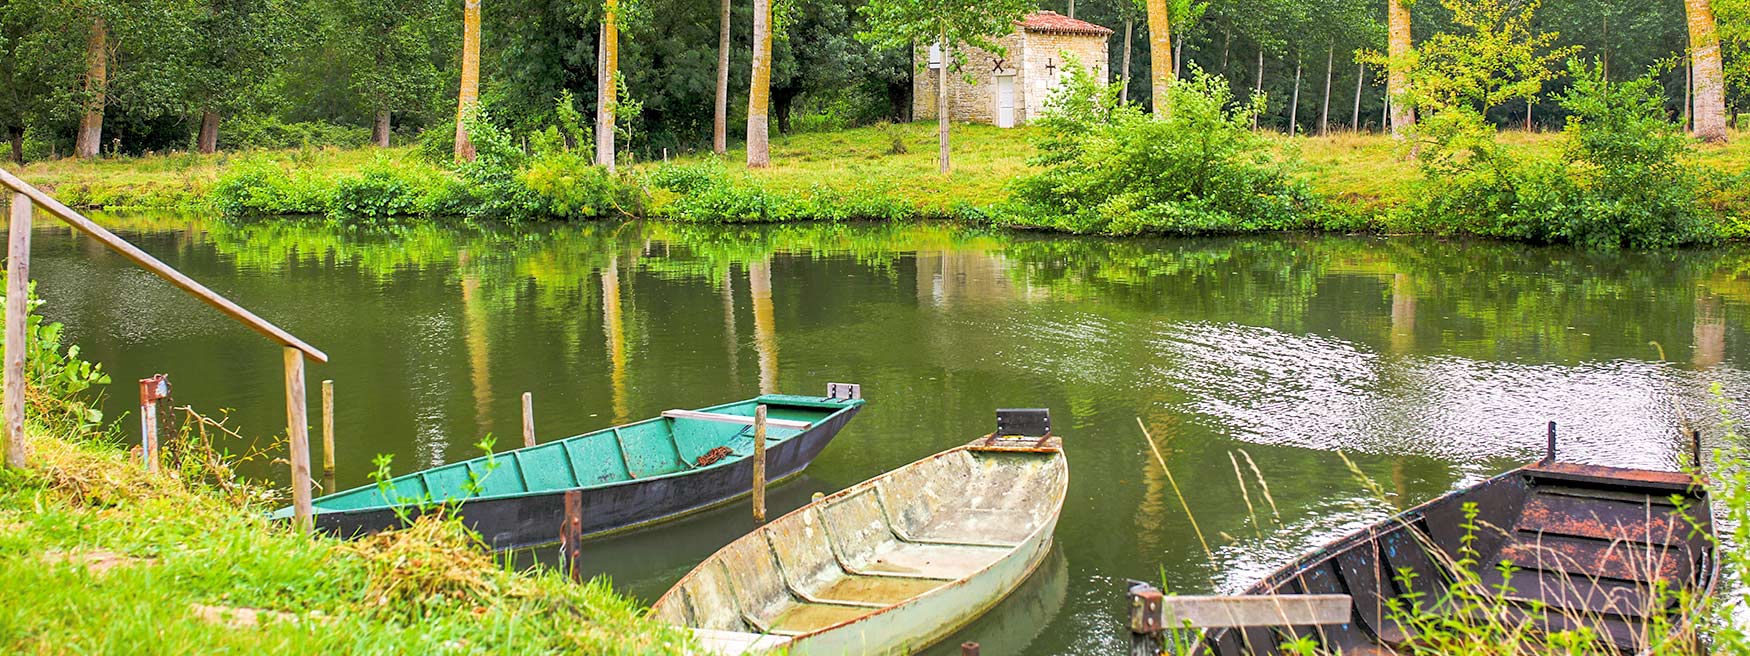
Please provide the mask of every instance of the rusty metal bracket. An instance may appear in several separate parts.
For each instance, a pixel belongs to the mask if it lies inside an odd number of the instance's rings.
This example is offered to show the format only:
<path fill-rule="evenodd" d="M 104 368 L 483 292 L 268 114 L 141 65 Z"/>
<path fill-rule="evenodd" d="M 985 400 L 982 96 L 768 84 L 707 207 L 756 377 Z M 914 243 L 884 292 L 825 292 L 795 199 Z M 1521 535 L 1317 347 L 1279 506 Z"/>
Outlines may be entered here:
<path fill-rule="evenodd" d="M 1129 623 L 1131 634 L 1156 634 L 1163 630 L 1161 610 L 1164 594 L 1161 590 L 1147 583 L 1132 580 L 1128 582 L 1127 596 L 1129 600 Z"/>

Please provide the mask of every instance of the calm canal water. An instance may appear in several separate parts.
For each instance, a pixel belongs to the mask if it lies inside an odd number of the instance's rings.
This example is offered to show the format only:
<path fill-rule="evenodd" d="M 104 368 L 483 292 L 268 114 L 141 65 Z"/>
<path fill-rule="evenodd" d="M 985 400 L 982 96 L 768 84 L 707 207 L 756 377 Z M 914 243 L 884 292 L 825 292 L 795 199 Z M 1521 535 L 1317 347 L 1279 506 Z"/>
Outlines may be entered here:
<path fill-rule="evenodd" d="M 1073 477 L 1053 556 L 1019 593 L 948 644 L 975 639 L 992 655 L 1115 653 L 1122 644 L 1123 580 L 1163 576 L 1175 591 L 1238 590 L 1298 553 L 1390 513 L 1541 455 L 1544 422 L 1560 422 L 1564 460 L 1668 468 L 1681 459 L 1680 416 L 1713 424 L 1712 381 L 1740 400 L 1749 388 L 1750 250 L 1610 254 L 1445 240 L 1291 236 L 1171 240 L 1050 238 L 929 225 L 822 225 L 719 229 L 658 224 L 590 225 L 517 233 L 418 229 L 397 237 L 369 237 L 286 222 L 236 227 L 149 214 L 104 219 L 148 251 L 329 352 L 333 363 L 312 368 L 310 379 L 336 382 L 339 486 L 366 484 L 374 454 L 392 454 L 397 473 L 476 455 L 480 435 L 519 441 L 521 392 L 533 392 L 538 433 L 546 439 L 772 390 L 814 394 L 831 381 L 860 382 L 870 405 L 799 480 L 774 492 L 775 513 L 990 431 L 996 406 L 1049 406 L 1069 453 Z M 284 432 L 279 351 L 267 342 L 64 228 L 38 228 L 34 269 L 47 316 L 68 323 L 71 338 L 116 377 L 107 405 L 112 417 L 132 411 L 135 378 L 169 372 L 178 403 L 221 409 L 249 435 Z M 752 527 L 745 504 L 666 526 L 587 545 L 587 566 L 649 602 L 702 558 Z M 1214 556 L 1204 553 L 1169 482 L 1146 453 L 1138 417 L 1158 439 Z M 1347 470 L 1345 455 L 1386 493 L 1377 499 Z"/>

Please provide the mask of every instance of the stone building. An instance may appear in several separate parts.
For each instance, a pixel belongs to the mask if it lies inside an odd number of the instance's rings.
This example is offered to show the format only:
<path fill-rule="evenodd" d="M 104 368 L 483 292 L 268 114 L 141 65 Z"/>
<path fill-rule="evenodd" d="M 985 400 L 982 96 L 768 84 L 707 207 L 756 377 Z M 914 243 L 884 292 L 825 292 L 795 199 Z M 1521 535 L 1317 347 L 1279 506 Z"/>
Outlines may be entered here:
<path fill-rule="evenodd" d="M 1062 68 L 1065 54 L 1074 57 L 1098 79 L 1106 81 L 1109 69 L 1107 41 L 1113 30 L 1049 11 L 1038 11 L 1017 22 L 1016 31 L 998 40 L 1006 52 L 1000 57 L 978 48 L 964 46 L 966 70 L 948 72 L 950 120 L 991 124 L 1012 128 L 1042 114 L 1048 94 L 1064 79 Z M 928 67 L 920 67 L 913 80 L 913 120 L 936 119 L 938 68 L 941 64 L 940 48 L 933 46 L 916 50 L 913 57 L 930 59 Z"/>

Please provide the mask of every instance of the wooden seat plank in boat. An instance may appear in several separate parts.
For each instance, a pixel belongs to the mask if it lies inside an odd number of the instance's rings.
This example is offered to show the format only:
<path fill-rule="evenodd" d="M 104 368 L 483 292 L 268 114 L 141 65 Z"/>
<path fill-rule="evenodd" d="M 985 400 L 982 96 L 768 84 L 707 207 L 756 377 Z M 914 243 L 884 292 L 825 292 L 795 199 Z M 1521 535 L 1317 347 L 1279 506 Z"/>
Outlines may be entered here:
<path fill-rule="evenodd" d="M 1351 596 L 1352 622 L 1316 627 L 1321 650 L 1355 654 L 1401 654 L 1415 636 L 1393 619 L 1392 605 L 1407 609 L 1414 603 L 1433 616 L 1480 613 L 1539 632 L 1589 629 L 1623 654 L 1645 653 L 1651 640 L 1684 635 L 1692 629 L 1694 605 L 1676 604 L 1669 594 L 1711 595 L 1718 578 L 1708 493 L 1703 482 L 1684 474 L 1547 462 L 1518 469 L 1447 495 L 1341 539 L 1282 568 L 1245 592 L 1252 595 L 1343 593 Z M 1227 656 L 1280 651 L 1283 642 L 1305 634 L 1300 626 L 1210 629 L 1197 652 Z M 1484 597 L 1500 601 L 1486 608 L 1462 608 L 1450 601 L 1454 563 L 1465 556 L 1470 548 Z M 1692 519 L 1684 517 L 1669 499 L 1680 496 Z M 1511 563 L 1505 574 L 1493 566 L 1502 562 Z M 1467 520 L 1467 504 L 1474 508 L 1474 523 Z"/>
<path fill-rule="evenodd" d="M 542 444 L 445 465 L 314 499 L 316 529 L 347 537 L 400 526 L 404 514 L 417 515 L 427 504 L 454 504 L 462 520 L 499 550 L 557 541 L 566 491 L 580 491 L 585 509 L 583 535 L 599 535 L 670 519 L 739 498 L 751 490 L 753 443 L 751 418 L 757 405 L 768 408 L 767 475 L 773 483 L 800 473 L 861 408 L 861 398 L 778 395 L 774 394 L 595 431 Z M 273 514 L 280 519 L 291 517 L 290 507 Z"/>
<path fill-rule="evenodd" d="M 1067 487 L 1067 467 L 1056 438 L 1041 438 L 1028 450 L 980 442 L 948 450 L 822 499 L 775 520 L 721 549 L 680 581 L 652 607 L 657 618 L 694 630 L 708 649 L 727 655 L 781 648 L 790 654 L 885 654 L 921 648 L 969 622 L 1023 581 L 1045 556 Z M 760 642 L 759 636 L 779 636 L 783 640 Z"/>

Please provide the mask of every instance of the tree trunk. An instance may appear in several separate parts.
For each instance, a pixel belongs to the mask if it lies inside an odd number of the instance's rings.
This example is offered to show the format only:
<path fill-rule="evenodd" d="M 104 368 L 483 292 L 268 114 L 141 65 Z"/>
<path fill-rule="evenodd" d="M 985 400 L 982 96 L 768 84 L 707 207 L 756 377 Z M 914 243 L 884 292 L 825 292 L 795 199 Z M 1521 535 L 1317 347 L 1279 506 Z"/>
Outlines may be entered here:
<path fill-rule="evenodd" d="M 104 19 L 100 16 L 94 19 L 91 33 L 88 39 L 86 55 L 86 76 L 84 81 L 85 99 L 85 111 L 81 118 L 76 140 L 75 156 L 81 158 L 94 158 L 100 154 L 104 111 L 106 106 L 108 74 L 107 65 L 107 27 Z"/>
<path fill-rule="evenodd" d="M 1257 56 L 1257 67 L 1256 82 L 1254 91 L 1254 95 L 1262 93 L 1262 84 L 1264 73 L 1264 50 L 1260 44 Z M 1259 127 L 1259 114 L 1254 114 L 1252 128 L 1256 131 Z"/>
<path fill-rule="evenodd" d="M 1329 113 L 1332 87 L 1334 75 L 1334 41 L 1328 45 L 1327 64 L 1327 71 L 1321 115 L 1319 134 L 1323 136 L 1328 134 L 1329 124 Z"/>
<path fill-rule="evenodd" d="M 719 47 L 713 130 L 713 152 L 720 155 L 725 154 L 727 149 L 727 129 L 731 28 L 731 0 L 722 0 L 720 6 Z"/>
<path fill-rule="evenodd" d="M 472 112 L 478 100 L 481 34 L 481 0 L 464 0 L 464 30 L 462 46 L 462 55 L 454 153 L 456 161 L 474 161 L 476 151 L 467 134 L 465 120 Z"/>
<path fill-rule="evenodd" d="M 776 119 L 778 133 L 785 136 L 791 132 L 791 112 L 794 101 L 799 96 L 800 90 L 796 88 L 780 88 L 772 93 L 772 111 Z"/>
<path fill-rule="evenodd" d="M 1692 59 L 1685 59 L 1685 82 L 1681 121 L 1682 128 L 1686 131 L 1690 130 L 1692 125 L 1693 89 L 1693 63 Z"/>
<path fill-rule="evenodd" d="M 1408 84 L 1406 68 L 1411 50 L 1411 27 L 1410 12 L 1404 0 L 1388 0 L 1389 28 L 1388 59 L 1389 63 L 1387 93 L 1392 98 L 1391 128 L 1394 138 L 1403 139 L 1407 131 L 1414 127 L 1415 120 L 1414 108 L 1404 98 Z"/>
<path fill-rule="evenodd" d="M 211 154 L 217 151 L 217 143 L 220 120 L 220 115 L 211 108 L 203 109 L 202 117 L 197 136 L 197 149 L 200 154 Z"/>
<path fill-rule="evenodd" d="M 1358 65 L 1358 71 L 1354 104 L 1352 114 L 1352 121 L 1351 132 L 1359 132 L 1359 122 L 1362 94 L 1365 84 L 1365 63 L 1363 62 Z"/>
<path fill-rule="evenodd" d="M 751 168 L 764 168 L 770 166 L 768 122 L 772 49 L 772 15 L 771 0 L 753 0 L 753 45 L 752 68 L 746 129 L 747 153 L 747 165 Z"/>
<path fill-rule="evenodd" d="M 1118 84 L 1122 84 L 1118 89 L 1118 104 L 1125 105 L 1131 104 L 1131 26 L 1137 21 L 1128 16 L 1124 21 L 1124 66 L 1122 75 L 1118 75 Z"/>
<path fill-rule="evenodd" d="M 1224 78 L 1227 75 L 1229 66 L 1229 57 L 1232 33 L 1232 28 L 1230 27 L 1224 31 L 1224 40 L 1221 63 L 1221 73 Z"/>
<path fill-rule="evenodd" d="M 1724 94 L 1725 89 L 1720 41 L 1710 0 L 1685 0 L 1691 55 L 1690 59 L 1693 72 L 1693 135 L 1706 142 L 1722 143 L 1727 140 Z"/>
<path fill-rule="evenodd" d="M 1298 128 L 1298 106 L 1302 77 L 1302 65 L 1301 61 L 1297 56 L 1293 90 L 1291 96 L 1291 104 L 1289 120 L 1289 137 L 1296 136 Z"/>
<path fill-rule="evenodd" d="M 606 0 L 604 10 L 601 35 L 602 58 L 601 62 L 602 80 L 598 87 L 598 123 L 600 127 L 596 136 L 596 160 L 611 173 L 616 169 L 615 127 L 617 111 L 618 63 L 618 0 Z"/>
<path fill-rule="evenodd" d="M 1124 26 L 1124 40 L 1122 52 L 1122 68 L 1120 96 L 1121 104 L 1128 104 L 1128 90 L 1130 85 L 1132 44 L 1133 40 L 1133 27 L 1134 19 L 1126 18 Z"/>
<path fill-rule="evenodd" d="M 950 171 L 950 152 L 949 137 L 950 125 L 947 83 L 951 58 L 950 45 L 946 40 L 947 31 L 945 24 L 940 31 L 940 44 L 941 56 L 937 79 L 938 157 L 938 172 L 946 176 Z"/>
<path fill-rule="evenodd" d="M 21 166 L 25 163 L 24 159 L 23 140 L 24 132 L 22 127 L 14 127 L 9 130 L 9 140 L 11 148 L 11 157 L 15 164 Z"/>
<path fill-rule="evenodd" d="M 389 109 L 381 107 L 375 113 L 372 135 L 372 142 L 379 147 L 386 148 L 390 146 L 391 119 L 392 115 Z"/>
<path fill-rule="evenodd" d="M 1075 0 L 1067 0 L 1067 17 L 1071 18 L 1075 18 Z"/>
<path fill-rule="evenodd" d="M 1525 132 L 1529 133 L 1533 132 L 1533 103 L 1531 100 L 1527 100 L 1527 113 L 1525 119 Z"/>
<path fill-rule="evenodd" d="M 1174 46 L 1173 69 L 1173 75 L 1176 80 L 1182 77 L 1183 53 L 1184 39 L 1175 40 Z"/>
<path fill-rule="evenodd" d="M 1170 112 L 1168 94 L 1172 73 L 1172 48 L 1167 0 L 1145 0 L 1149 32 L 1151 69 L 1151 98 L 1153 115 L 1158 118 L 1166 118 Z"/>

